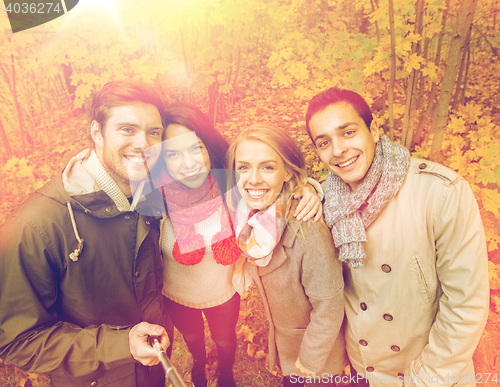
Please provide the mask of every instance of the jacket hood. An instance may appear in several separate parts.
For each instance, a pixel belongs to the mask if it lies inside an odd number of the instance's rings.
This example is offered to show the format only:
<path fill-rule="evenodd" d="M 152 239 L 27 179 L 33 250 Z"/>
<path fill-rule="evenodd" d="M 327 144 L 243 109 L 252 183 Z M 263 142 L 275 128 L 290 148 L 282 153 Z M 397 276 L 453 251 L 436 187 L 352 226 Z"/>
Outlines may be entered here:
<path fill-rule="evenodd" d="M 99 185 L 96 181 L 82 165 L 91 155 L 91 150 L 86 150 L 71 159 L 63 171 L 36 192 L 58 202 L 66 207 L 69 203 L 73 210 L 85 212 L 99 218 L 110 218 L 118 215 L 122 213 L 113 200 Z M 141 200 L 137 205 L 135 209 L 141 214 L 148 216 L 159 216 L 165 212 L 161 192 L 155 191 L 147 193 L 146 200 Z"/>
<path fill-rule="evenodd" d="M 82 163 L 91 154 L 87 149 L 71 159 L 63 171 L 42 187 L 37 190 L 38 193 L 60 203 L 66 207 L 68 202 L 75 211 L 84 211 L 98 217 L 111 217 L 120 212 L 113 201 L 98 185 L 89 173 L 83 168 Z"/>

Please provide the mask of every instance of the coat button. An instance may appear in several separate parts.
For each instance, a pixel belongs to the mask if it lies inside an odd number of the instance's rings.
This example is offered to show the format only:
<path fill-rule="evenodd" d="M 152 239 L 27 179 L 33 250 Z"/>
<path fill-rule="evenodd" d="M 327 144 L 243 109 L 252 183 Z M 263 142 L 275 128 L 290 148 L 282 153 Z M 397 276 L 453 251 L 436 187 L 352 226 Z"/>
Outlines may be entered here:
<path fill-rule="evenodd" d="M 368 366 L 370 367 L 366 367 L 366 371 L 369 372 L 373 372 L 374 371 L 374 367 Z"/>
<path fill-rule="evenodd" d="M 360 302 L 360 306 L 361 310 L 365 311 L 367 310 L 367 306 L 366 303 L 362 302 L 361 304 Z"/>
<path fill-rule="evenodd" d="M 109 207 L 108 207 L 104 210 L 108 213 L 110 213 L 111 212 L 111 208 Z"/>
<path fill-rule="evenodd" d="M 389 314 L 384 314 L 383 316 L 384 320 L 388 321 L 392 321 L 393 320 L 393 316 Z"/>
<path fill-rule="evenodd" d="M 390 266 L 386 264 L 383 264 L 381 267 L 382 271 L 386 273 L 392 272 L 390 271 L 392 270 Z"/>
<path fill-rule="evenodd" d="M 419 164 L 418 168 L 421 170 L 424 170 L 427 166 L 427 164 L 426 163 L 423 163 Z"/>
<path fill-rule="evenodd" d="M 360 341 L 359 339 L 359 344 L 362 346 L 367 346 L 368 344 L 369 343 L 365 340 L 361 339 Z"/>
<path fill-rule="evenodd" d="M 91 382 L 90 386 L 92 387 L 96 387 L 98 384 L 98 382 L 96 381 L 92 381 L 94 382 Z"/>
<path fill-rule="evenodd" d="M 134 273 L 135 277 L 139 277 L 140 273 L 141 272 L 137 271 Z"/>
<path fill-rule="evenodd" d="M 129 215 L 126 215 L 125 214 L 124 219 L 129 220 L 130 218 L 130 216 Z"/>
<path fill-rule="evenodd" d="M 393 345 L 392 347 L 391 345 L 391 350 L 395 352 L 399 352 L 400 351 L 400 347 L 395 345 Z"/>
<path fill-rule="evenodd" d="M 145 224 L 149 226 L 150 225 L 150 221 L 146 221 Z"/>

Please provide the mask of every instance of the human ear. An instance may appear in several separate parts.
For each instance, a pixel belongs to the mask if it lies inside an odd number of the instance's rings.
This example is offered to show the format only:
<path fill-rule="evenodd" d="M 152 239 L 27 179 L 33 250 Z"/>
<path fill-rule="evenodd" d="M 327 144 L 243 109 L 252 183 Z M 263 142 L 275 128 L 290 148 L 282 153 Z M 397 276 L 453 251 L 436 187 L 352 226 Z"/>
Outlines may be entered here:
<path fill-rule="evenodd" d="M 103 147 L 103 141 L 104 143 L 102 132 L 100 126 L 97 122 L 98 121 L 93 120 L 91 124 L 90 133 L 93 140 L 96 146 L 101 147 Z"/>
<path fill-rule="evenodd" d="M 374 142 L 376 143 L 379 141 L 380 137 L 380 129 L 378 123 L 374 120 L 372 120 L 370 127 L 370 132 L 372 135 Z"/>

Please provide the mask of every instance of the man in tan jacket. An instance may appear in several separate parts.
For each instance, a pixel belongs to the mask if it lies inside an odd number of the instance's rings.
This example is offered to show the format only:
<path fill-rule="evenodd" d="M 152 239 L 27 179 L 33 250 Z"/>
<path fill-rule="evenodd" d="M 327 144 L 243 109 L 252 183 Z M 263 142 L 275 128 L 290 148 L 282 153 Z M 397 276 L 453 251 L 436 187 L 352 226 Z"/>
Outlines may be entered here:
<path fill-rule="evenodd" d="M 325 185 L 324 215 L 345 268 L 346 345 L 352 368 L 357 371 L 355 384 L 375 386 L 394 383 L 401 386 L 428 386 L 475 385 L 480 376 L 475 373 L 472 358 L 487 319 L 489 300 L 487 256 L 484 232 L 476 201 L 467 182 L 453 171 L 433 162 L 411 158 L 407 150 L 382 135 L 365 100 L 355 92 L 333 88 L 316 95 L 310 102 L 306 117 L 306 127 L 321 159 L 330 172 Z"/>

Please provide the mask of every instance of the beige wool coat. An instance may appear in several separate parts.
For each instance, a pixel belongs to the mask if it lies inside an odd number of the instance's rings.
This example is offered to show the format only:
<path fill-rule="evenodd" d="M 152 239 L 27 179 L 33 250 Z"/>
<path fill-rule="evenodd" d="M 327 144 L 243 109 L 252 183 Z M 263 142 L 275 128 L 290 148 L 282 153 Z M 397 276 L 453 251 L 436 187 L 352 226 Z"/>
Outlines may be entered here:
<path fill-rule="evenodd" d="M 297 229 L 298 222 L 294 220 L 289 224 L 275 250 L 268 266 L 259 267 L 247 262 L 246 268 L 250 273 L 263 299 L 266 313 L 270 323 L 269 342 L 269 368 L 273 369 L 278 355 L 283 375 L 299 374 L 295 367 L 295 363 L 298 357 L 304 367 L 320 376 L 324 374 L 333 375 L 340 373 L 345 366 L 346 362 L 344 333 L 342 325 L 344 317 L 344 304 L 342 267 L 336 256 L 330 232 L 325 225 L 310 221 L 305 228 L 305 238 L 291 230 Z"/>
<path fill-rule="evenodd" d="M 346 334 L 347 350 L 351 362 L 357 371 L 365 374 L 371 382 L 371 386 L 382 386 L 394 383 L 401 386 L 405 377 L 405 386 L 452 386 L 456 381 L 460 385 L 475 385 L 474 381 L 482 376 L 474 373 L 472 355 L 484 329 L 489 307 L 489 285 L 485 236 L 478 207 L 471 189 L 465 180 L 453 171 L 441 165 L 421 159 L 411 159 L 409 170 L 400 190 L 367 230 L 366 259 L 363 267 L 356 269 L 344 267 L 347 326 Z"/>

